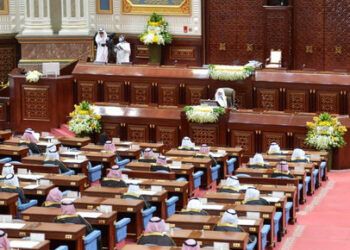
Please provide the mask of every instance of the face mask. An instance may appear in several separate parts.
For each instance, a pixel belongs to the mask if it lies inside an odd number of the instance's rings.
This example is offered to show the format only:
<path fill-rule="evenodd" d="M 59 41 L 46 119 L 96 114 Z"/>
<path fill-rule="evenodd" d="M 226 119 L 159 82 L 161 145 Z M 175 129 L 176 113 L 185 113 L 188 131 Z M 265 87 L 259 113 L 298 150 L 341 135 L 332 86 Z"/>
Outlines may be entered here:
<path fill-rule="evenodd" d="M 119 42 L 123 42 L 123 38 L 119 38 Z"/>

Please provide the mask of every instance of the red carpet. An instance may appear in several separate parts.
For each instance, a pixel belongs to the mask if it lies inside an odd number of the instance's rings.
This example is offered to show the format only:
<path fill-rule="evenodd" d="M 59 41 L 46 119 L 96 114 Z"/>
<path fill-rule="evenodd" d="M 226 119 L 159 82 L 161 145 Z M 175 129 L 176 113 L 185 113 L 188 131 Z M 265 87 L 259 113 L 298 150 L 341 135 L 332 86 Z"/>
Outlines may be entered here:
<path fill-rule="evenodd" d="M 329 180 L 323 184 L 322 188 L 318 190 L 312 198 L 308 196 L 308 201 L 306 205 L 302 206 L 297 216 L 298 220 L 294 226 L 288 225 L 288 233 L 283 239 L 281 243 L 277 244 L 277 249 L 286 250 L 290 249 L 301 250 L 317 249 L 318 250 L 335 250 L 350 249 L 350 171 L 345 172 L 331 172 L 329 175 Z"/>

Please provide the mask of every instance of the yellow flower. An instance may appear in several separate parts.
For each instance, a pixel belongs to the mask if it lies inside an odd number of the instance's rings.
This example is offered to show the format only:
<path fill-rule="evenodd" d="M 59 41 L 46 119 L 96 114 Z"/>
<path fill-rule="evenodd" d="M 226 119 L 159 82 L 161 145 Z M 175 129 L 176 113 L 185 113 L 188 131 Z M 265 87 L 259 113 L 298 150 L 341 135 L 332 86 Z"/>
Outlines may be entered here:
<path fill-rule="evenodd" d="M 321 131 L 321 134 L 324 135 L 326 134 L 326 131 Z"/>
<path fill-rule="evenodd" d="M 339 121 L 337 120 L 339 119 L 335 118 L 333 119 L 331 124 L 334 125 Z"/>
<path fill-rule="evenodd" d="M 82 110 L 82 111 L 77 112 L 81 115 L 85 115 L 89 114 L 89 111 Z"/>
<path fill-rule="evenodd" d="M 156 43 L 158 42 L 158 36 L 156 34 L 153 39 L 153 42 Z"/>
<path fill-rule="evenodd" d="M 315 126 L 315 124 L 311 122 L 307 122 L 306 124 L 308 128 L 313 129 Z"/>
<path fill-rule="evenodd" d="M 337 128 L 339 132 L 343 133 L 347 132 L 347 128 L 344 126 L 340 126 Z"/>
<path fill-rule="evenodd" d="M 313 120 L 313 121 L 317 123 L 319 120 L 319 118 L 318 117 L 314 117 Z"/>
<path fill-rule="evenodd" d="M 327 121 L 323 121 L 318 124 L 321 126 L 330 126 L 331 124 Z"/>

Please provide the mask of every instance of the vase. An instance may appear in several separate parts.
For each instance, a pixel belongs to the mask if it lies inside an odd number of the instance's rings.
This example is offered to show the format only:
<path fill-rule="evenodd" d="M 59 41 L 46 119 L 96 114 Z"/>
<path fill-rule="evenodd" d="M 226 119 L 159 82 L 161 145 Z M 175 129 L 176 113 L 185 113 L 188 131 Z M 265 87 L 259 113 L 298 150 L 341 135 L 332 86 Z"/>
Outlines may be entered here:
<path fill-rule="evenodd" d="M 149 51 L 149 63 L 154 64 L 161 64 L 161 58 L 162 50 L 161 45 L 155 44 L 150 44 L 148 45 Z"/>

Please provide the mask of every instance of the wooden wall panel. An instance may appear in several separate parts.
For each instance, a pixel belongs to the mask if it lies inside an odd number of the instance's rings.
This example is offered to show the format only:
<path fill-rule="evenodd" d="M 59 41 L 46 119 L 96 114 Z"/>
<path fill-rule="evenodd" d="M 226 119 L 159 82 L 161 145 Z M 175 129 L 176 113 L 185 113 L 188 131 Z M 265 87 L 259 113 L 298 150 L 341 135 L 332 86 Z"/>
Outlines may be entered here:
<path fill-rule="evenodd" d="M 289 111 L 300 112 L 308 112 L 309 110 L 309 92 L 306 90 L 299 90 L 287 89 L 286 92 L 286 105 L 285 109 Z"/>
<path fill-rule="evenodd" d="M 134 104 L 148 105 L 149 104 L 152 102 L 152 90 L 151 83 L 146 83 L 132 82 L 131 85 L 131 103 Z"/>
<path fill-rule="evenodd" d="M 158 142 L 162 141 L 164 145 L 166 150 L 167 149 L 168 150 L 172 148 L 176 148 L 178 145 L 179 136 L 179 132 L 177 127 L 163 126 L 156 126 L 156 141 Z"/>
<path fill-rule="evenodd" d="M 49 121 L 51 116 L 49 113 L 49 107 L 51 103 L 49 100 L 50 92 L 49 94 L 50 86 L 32 86 L 22 86 L 22 116 L 24 120 L 31 121 L 29 120 L 36 121 Z"/>
<path fill-rule="evenodd" d="M 125 85 L 123 81 L 117 81 L 113 82 L 111 81 L 107 81 L 103 83 L 104 91 L 104 102 L 117 103 L 122 103 L 124 100 L 124 85 Z"/>
<path fill-rule="evenodd" d="M 266 110 L 279 110 L 279 93 L 278 89 L 269 89 L 257 88 L 257 108 L 263 109 Z"/>
<path fill-rule="evenodd" d="M 283 150 L 283 148 L 287 148 L 287 140 L 286 133 L 268 132 L 263 132 L 262 135 L 262 152 L 267 152 L 271 143 L 274 142 L 276 142 Z"/>
<path fill-rule="evenodd" d="M 206 144 L 211 146 L 213 145 L 217 145 L 219 141 L 219 128 L 217 124 L 213 125 L 203 124 L 190 124 L 189 133 L 189 135 L 192 141 L 197 145 Z"/>
<path fill-rule="evenodd" d="M 149 140 L 149 127 L 146 125 L 128 125 L 127 128 L 127 139 L 128 141 L 143 142 L 148 142 Z"/>
<path fill-rule="evenodd" d="M 242 131 L 234 130 L 236 131 L 231 131 L 231 146 L 233 147 L 238 146 L 242 147 L 245 155 L 253 155 L 255 152 L 256 141 L 255 140 L 255 135 L 253 131 Z"/>
<path fill-rule="evenodd" d="M 98 101 L 98 86 L 97 81 L 79 81 L 78 84 L 77 99 L 78 103 L 82 102 L 83 101 L 87 101 L 91 103 Z"/>

